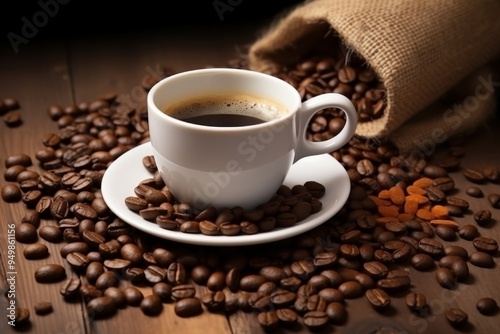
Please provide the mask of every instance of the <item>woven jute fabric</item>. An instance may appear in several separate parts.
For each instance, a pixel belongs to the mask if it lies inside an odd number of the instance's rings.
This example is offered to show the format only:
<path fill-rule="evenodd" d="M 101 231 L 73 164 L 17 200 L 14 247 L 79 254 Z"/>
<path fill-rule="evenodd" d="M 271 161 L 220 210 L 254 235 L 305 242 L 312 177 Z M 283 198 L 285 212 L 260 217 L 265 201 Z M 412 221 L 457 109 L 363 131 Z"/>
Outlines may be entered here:
<path fill-rule="evenodd" d="M 249 66 L 252 70 L 269 72 L 292 64 L 327 40 L 325 36 L 335 34 L 342 45 L 363 58 L 375 71 L 386 88 L 386 106 L 384 115 L 380 118 L 358 124 L 356 134 L 363 137 L 383 140 L 390 138 L 403 152 L 414 149 L 430 139 L 437 143 L 442 140 L 473 129 L 490 116 L 495 108 L 495 95 L 487 85 L 497 85 L 492 79 L 492 72 L 485 66 L 500 56 L 500 1 L 493 0 L 314 0 L 305 2 L 283 14 L 264 31 L 249 48 L 248 55 Z"/>

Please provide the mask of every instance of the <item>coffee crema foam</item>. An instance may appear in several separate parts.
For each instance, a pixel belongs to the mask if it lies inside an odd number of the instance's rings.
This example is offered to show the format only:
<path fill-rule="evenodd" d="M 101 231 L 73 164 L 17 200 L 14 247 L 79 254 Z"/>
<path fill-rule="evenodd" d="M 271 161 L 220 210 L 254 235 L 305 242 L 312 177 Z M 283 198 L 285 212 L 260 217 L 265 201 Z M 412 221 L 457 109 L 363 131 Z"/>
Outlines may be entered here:
<path fill-rule="evenodd" d="M 181 120 L 184 120 L 196 117 L 214 115 L 235 115 L 255 117 L 264 121 L 270 121 L 281 117 L 287 114 L 286 108 L 278 104 L 265 99 L 243 94 L 214 95 L 214 94 L 184 100 L 167 106 L 163 111 L 168 115 Z"/>

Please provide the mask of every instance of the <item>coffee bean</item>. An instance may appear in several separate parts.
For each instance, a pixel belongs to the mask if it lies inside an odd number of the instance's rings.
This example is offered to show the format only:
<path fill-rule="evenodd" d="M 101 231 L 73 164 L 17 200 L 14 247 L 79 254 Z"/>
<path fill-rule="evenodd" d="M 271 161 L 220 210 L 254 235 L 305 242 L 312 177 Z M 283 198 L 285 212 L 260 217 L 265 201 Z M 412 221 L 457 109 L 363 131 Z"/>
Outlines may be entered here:
<path fill-rule="evenodd" d="M 457 207 L 461 209 L 462 212 L 464 212 L 468 209 L 470 205 L 469 202 L 461 198 L 451 196 L 453 197 L 447 197 L 446 201 L 448 205 L 452 205 Z"/>
<path fill-rule="evenodd" d="M 495 266 L 495 263 L 493 258 L 490 254 L 483 252 L 479 251 L 475 251 L 470 254 L 469 259 L 470 263 L 478 267 L 487 268 L 491 268 Z"/>
<path fill-rule="evenodd" d="M 101 262 L 93 261 L 88 264 L 86 268 L 85 277 L 90 284 L 95 284 L 96 281 L 100 275 L 104 273 L 104 266 Z"/>
<path fill-rule="evenodd" d="M 366 298 L 373 307 L 377 309 L 382 309 L 386 308 L 391 305 L 391 299 L 389 295 L 383 290 L 379 288 L 373 288 L 375 289 L 370 289 L 366 290 L 365 295 Z"/>
<path fill-rule="evenodd" d="M 447 177 L 448 173 L 446 169 L 436 164 L 434 164 L 430 163 L 426 165 L 422 171 L 423 175 L 435 179 L 441 177 Z"/>
<path fill-rule="evenodd" d="M 217 235 L 220 233 L 219 228 L 219 226 L 213 222 L 208 220 L 203 220 L 199 222 L 199 228 L 201 233 L 205 235 Z"/>
<path fill-rule="evenodd" d="M 444 177 L 440 177 L 433 180 L 432 185 L 433 186 L 438 188 L 445 193 L 448 193 L 454 189 L 455 189 L 455 183 L 453 179 L 450 177 L 446 176 Z"/>
<path fill-rule="evenodd" d="M 259 270 L 259 274 L 267 280 L 273 282 L 278 283 L 282 278 L 286 277 L 286 275 L 282 268 L 281 268 L 277 266 L 264 266 Z"/>
<path fill-rule="evenodd" d="M 8 111 L 3 117 L 3 119 L 6 125 L 10 127 L 16 127 L 22 124 L 22 117 L 20 112 L 18 111 Z"/>
<path fill-rule="evenodd" d="M 353 244 L 359 241 L 360 240 L 361 232 L 362 231 L 358 230 L 354 229 L 354 230 L 347 232 L 341 235 L 341 241 L 344 243 L 349 244 Z"/>
<path fill-rule="evenodd" d="M 478 187 L 474 186 L 471 186 L 466 189 L 466 193 L 470 196 L 477 198 L 483 197 L 484 195 L 482 190 Z"/>
<path fill-rule="evenodd" d="M 376 261 L 368 261 L 370 262 L 365 262 L 363 265 L 364 271 L 374 278 L 382 278 L 386 277 L 389 270 L 387 266 L 384 264 L 380 262 Z"/>
<path fill-rule="evenodd" d="M 117 287 L 120 283 L 118 275 L 115 272 L 111 271 L 105 271 L 97 278 L 95 283 L 95 287 L 100 290 L 104 290 L 110 287 Z"/>
<path fill-rule="evenodd" d="M 490 297 L 484 297 L 480 299 L 476 302 L 476 307 L 479 312 L 484 315 L 491 315 L 497 312 L 498 308 L 498 304 L 497 304 L 496 300 Z"/>
<path fill-rule="evenodd" d="M 171 292 L 171 296 L 173 300 L 179 300 L 185 298 L 194 297 L 194 296 L 196 292 L 195 287 L 189 284 L 180 284 L 172 287 Z"/>
<path fill-rule="evenodd" d="M 294 304 L 296 299 L 296 293 L 283 289 L 277 289 L 270 294 L 271 301 L 272 303 L 280 308 L 290 306 Z"/>
<path fill-rule="evenodd" d="M 482 172 L 486 179 L 491 182 L 496 182 L 500 179 L 500 175 L 499 171 L 495 166 L 489 165 L 487 166 L 485 166 L 482 170 Z"/>
<path fill-rule="evenodd" d="M 492 194 L 488 194 L 487 198 L 493 208 L 500 208 L 500 194 L 496 193 L 490 193 Z"/>
<path fill-rule="evenodd" d="M 240 281 L 240 288 L 241 290 L 250 292 L 255 291 L 264 283 L 266 282 L 266 280 L 263 276 L 254 274 L 250 274 L 242 277 Z"/>
<path fill-rule="evenodd" d="M 65 198 L 61 196 L 56 196 L 53 200 L 50 206 L 50 213 L 52 217 L 58 219 L 62 219 L 67 217 L 69 213 L 69 207 L 70 207 L 69 203 Z"/>
<path fill-rule="evenodd" d="M 248 303 L 249 307 L 253 310 L 259 311 L 271 309 L 272 307 L 271 297 L 268 295 L 260 292 L 256 292 L 256 293 L 251 294 L 249 298 L 248 299 Z"/>
<path fill-rule="evenodd" d="M 403 276 L 389 277 L 388 277 L 378 280 L 376 285 L 377 287 L 385 290 L 390 292 L 391 291 L 404 290 L 408 289 L 411 283 L 410 277 L 406 275 L 401 275 Z"/>
<path fill-rule="evenodd" d="M 348 281 L 343 283 L 338 286 L 338 290 L 344 295 L 344 298 L 349 299 L 357 298 L 363 294 L 363 289 L 360 283 L 356 281 Z"/>
<path fill-rule="evenodd" d="M 451 269 L 452 264 L 458 261 L 462 261 L 462 262 L 466 261 L 464 259 L 457 255 L 446 255 L 439 259 L 439 266 L 449 268 L 447 269 Z"/>
<path fill-rule="evenodd" d="M 141 263 L 143 254 L 140 249 L 136 244 L 130 243 L 129 243 L 120 248 L 120 252 L 122 259 L 129 261 L 130 261 L 131 265 L 137 265 Z"/>
<path fill-rule="evenodd" d="M 487 225 L 491 222 L 492 216 L 492 214 L 490 210 L 481 209 L 475 213 L 474 214 L 474 219 L 478 225 L 482 226 L 486 226 Z"/>
<path fill-rule="evenodd" d="M 38 232 L 40 237 L 43 239 L 52 243 L 58 243 L 62 241 L 63 239 L 63 232 L 57 227 L 53 225 L 45 225 L 40 228 Z"/>
<path fill-rule="evenodd" d="M 463 176 L 464 174 L 465 178 L 472 182 L 477 183 L 483 183 L 486 179 L 484 175 L 480 170 L 473 168 L 465 168 L 463 171 Z"/>
<path fill-rule="evenodd" d="M 90 251 L 92 252 L 88 252 L 87 255 L 88 259 L 92 262 L 98 262 L 102 263 L 103 259 L 102 255 L 97 251 Z"/>
<path fill-rule="evenodd" d="M 137 288 L 133 286 L 129 286 L 123 289 L 123 290 L 128 305 L 133 306 L 140 306 L 141 302 L 142 301 L 144 297 L 142 291 Z"/>
<path fill-rule="evenodd" d="M 469 213 L 469 202 L 449 195 L 455 190 L 455 182 L 448 172 L 456 171 L 460 164 L 460 147 L 453 145 L 451 160 L 433 163 L 400 155 L 394 147 L 353 138 L 342 151 L 331 152 L 345 167 L 353 185 L 347 205 L 340 211 L 328 227 L 320 230 L 321 239 L 309 236 L 293 239 L 293 249 L 288 243 L 273 245 L 272 252 L 255 249 L 248 253 L 228 254 L 215 251 L 180 250 L 173 245 L 159 247 L 155 239 L 138 233 L 110 212 L 101 196 L 99 186 L 107 165 L 136 144 L 148 139 L 144 111 L 131 111 L 116 100 L 116 94 L 92 102 L 66 107 L 51 106 L 50 113 L 61 130 L 43 137 L 46 147 L 35 154 L 45 172 L 28 171 L 27 157 L 10 159 L 9 182 L 17 182 L 23 202 L 30 211 L 22 221 L 38 228 L 41 218 L 54 218 L 66 244 L 60 246 L 60 253 L 75 269 L 84 268 L 87 284 L 81 286 L 79 279 L 66 286 L 66 294 L 75 293 L 86 302 L 99 297 L 112 297 L 115 308 L 124 305 L 124 297 L 128 305 L 139 306 L 144 297 L 136 287 L 118 288 L 122 280 L 129 280 L 131 284 L 149 285 L 162 303 L 185 297 L 184 291 L 192 292 L 189 280 L 208 289 L 199 298 L 189 297 L 176 301 L 175 311 L 186 317 L 201 313 L 203 307 L 212 312 L 256 311 L 263 320 L 260 326 L 272 328 L 301 321 L 312 330 L 323 327 L 324 315 L 333 324 L 344 324 L 348 315 L 343 301 L 363 293 L 371 296 L 377 309 L 386 305 L 379 295 L 410 288 L 410 276 L 400 269 L 399 262 L 411 256 L 411 262 L 416 270 L 431 270 L 437 261 L 451 272 L 457 281 L 468 281 L 467 250 L 452 243 L 459 226 L 435 223 Z M 240 207 L 220 212 L 211 207 L 197 214 L 186 203 L 177 203 L 159 175 L 152 156 L 144 156 L 142 165 L 153 174 L 136 188 L 136 196 L 125 199 L 126 207 L 137 213 L 144 209 L 143 218 L 177 233 L 199 233 L 229 236 L 267 232 L 277 227 L 286 228 L 321 210 L 325 187 L 314 181 L 280 189 L 273 200 L 245 213 Z M 346 93 L 358 107 L 361 123 L 383 115 L 385 90 L 380 87 L 374 71 L 365 69 L 353 62 L 347 67 L 341 58 L 304 61 L 286 73 L 286 80 L 299 88 L 304 99 L 328 90 Z M 314 116 L 307 136 L 314 140 L 325 140 L 337 134 L 345 125 L 341 110 L 329 110 Z M 471 254 L 471 264 L 494 260 L 488 252 L 492 240 L 470 239 L 484 255 Z M 408 293 L 407 306 L 419 315 L 425 315 L 425 296 Z M 387 215 L 377 217 L 379 205 L 369 198 L 369 194 L 395 208 L 381 210 Z M 27 255 L 37 259 L 41 243 L 25 246 Z M 487 181 L 495 182 L 497 173 L 492 168 L 479 170 Z M 477 212 L 477 225 L 488 224 L 488 212 Z M 45 222 L 38 231 L 43 240 L 50 231 Z M 477 196 L 479 187 L 469 187 L 465 192 Z M 434 233 L 447 242 L 446 247 L 433 238 Z M 45 245 L 40 254 L 49 255 Z M 182 303 L 194 306 L 186 311 Z M 459 256 L 450 261 L 449 255 Z"/>
<path fill-rule="evenodd" d="M 18 175 L 22 172 L 26 171 L 28 169 L 24 166 L 20 165 L 14 165 L 7 168 L 4 173 L 4 177 L 5 181 L 11 182 L 15 182 L 17 179 Z"/>
<path fill-rule="evenodd" d="M 278 287 L 275 283 L 271 282 L 266 282 L 260 286 L 257 291 L 259 293 L 260 293 L 267 295 L 271 295 L 273 292 L 277 291 Z"/>
<path fill-rule="evenodd" d="M 24 257 L 29 260 L 32 260 L 45 258 L 49 255 L 49 251 L 47 246 L 45 244 L 41 243 L 33 243 L 24 248 L 23 253 Z"/>
<path fill-rule="evenodd" d="M 475 248 L 479 251 L 491 254 L 494 254 L 498 249 L 498 242 L 494 239 L 487 237 L 482 237 L 480 236 L 473 239 L 473 244 Z"/>
<path fill-rule="evenodd" d="M 171 285 L 165 282 L 159 282 L 155 284 L 154 283 L 152 290 L 153 294 L 159 297 L 162 302 L 168 302 L 172 300 L 171 298 L 172 296 L 172 291 L 173 289 Z M 176 298 L 180 299 L 178 295 Z"/>
<path fill-rule="evenodd" d="M 465 282 L 469 277 L 469 269 L 467 264 L 465 260 L 458 260 L 460 261 L 456 261 L 451 264 L 450 269 L 457 280 L 459 282 Z"/>
<path fill-rule="evenodd" d="M 15 165 L 20 165 L 26 167 L 32 166 L 32 160 L 30 156 L 29 155 L 22 153 L 18 153 L 20 154 L 14 154 L 9 156 L 5 158 L 4 163 L 5 167 L 8 168 Z"/>
<path fill-rule="evenodd" d="M 339 70 L 338 74 L 340 82 L 345 83 L 349 83 L 355 80 L 356 78 L 356 73 L 355 69 L 349 66 L 345 66 Z"/>
<path fill-rule="evenodd" d="M 434 239 L 428 238 L 424 238 L 419 241 L 419 250 L 423 252 L 428 255 L 435 257 L 441 257 L 444 252 L 444 248 L 443 244 L 438 241 Z"/>
<path fill-rule="evenodd" d="M 452 241 L 456 239 L 457 237 L 456 233 L 454 229 L 448 226 L 443 225 L 439 225 L 435 227 L 435 233 L 442 239 L 446 241 Z"/>
<path fill-rule="evenodd" d="M 19 202 L 22 198 L 22 193 L 18 185 L 9 183 L 2 186 L 1 193 L 2 198 L 5 202 L 10 203 Z"/>
<path fill-rule="evenodd" d="M 466 249 L 460 246 L 456 245 L 446 245 L 444 249 L 444 254 L 447 255 L 455 255 L 460 257 L 465 260 L 468 260 L 469 255 Z"/>
<path fill-rule="evenodd" d="M 303 319 L 304 325 L 308 328 L 316 330 L 319 328 L 321 328 L 327 324 L 329 320 L 326 311 L 308 311 L 310 312 L 306 312 L 303 316 Z"/>
<path fill-rule="evenodd" d="M 357 245 L 346 244 L 342 244 L 339 249 L 340 255 L 347 259 L 355 259 L 359 257 L 360 253 L 359 254 L 359 249 Z"/>
<path fill-rule="evenodd" d="M 166 267 L 170 266 L 175 260 L 176 256 L 174 253 L 164 248 L 158 247 L 153 252 L 153 257 L 156 263 L 161 266 Z"/>
<path fill-rule="evenodd" d="M 51 302 L 47 301 L 39 301 L 34 304 L 35 313 L 38 315 L 46 315 L 52 312 L 53 311 L 53 307 Z"/>
<path fill-rule="evenodd" d="M 157 166 L 155 161 L 154 156 L 150 155 L 143 157 L 142 162 L 143 166 L 151 173 L 155 173 L 157 170 Z"/>
<path fill-rule="evenodd" d="M 90 261 L 89 260 L 86 255 L 78 252 L 70 252 L 66 257 L 66 261 L 70 264 L 73 269 L 77 270 L 86 269 Z"/>
<path fill-rule="evenodd" d="M 459 236 L 464 239 L 467 240 L 472 240 L 478 236 L 479 234 L 477 227 L 471 224 L 467 224 L 462 226 L 461 226 L 458 231 Z"/>
<path fill-rule="evenodd" d="M 257 315 L 257 320 L 261 327 L 265 329 L 266 331 L 270 331 L 275 330 L 278 326 L 280 321 L 277 315 L 276 311 L 272 310 L 273 311 L 269 311 L 259 312 Z"/>
<path fill-rule="evenodd" d="M 80 286 L 79 293 L 81 298 L 88 302 L 89 301 L 96 298 L 104 296 L 103 295 L 103 291 L 97 288 L 93 285 L 87 284 L 83 284 Z"/>
<path fill-rule="evenodd" d="M 210 311 L 212 312 L 216 312 L 221 311 L 225 309 L 225 305 L 226 297 L 224 292 L 222 291 L 208 291 L 202 295 L 201 300 L 202 304 Z"/>
<path fill-rule="evenodd" d="M 462 310 L 458 308 L 449 308 L 445 309 L 444 314 L 446 318 L 452 326 L 461 327 L 467 323 L 468 319 L 468 314 Z"/>
<path fill-rule="evenodd" d="M 32 181 L 34 180 L 38 182 L 38 180 L 40 176 L 41 175 L 37 172 L 36 171 L 27 169 L 28 170 L 23 171 L 19 173 L 16 179 L 16 182 L 20 184 L 26 181 Z"/>
<path fill-rule="evenodd" d="M 144 276 L 147 281 L 152 284 L 155 284 L 163 281 L 167 278 L 167 274 L 168 275 L 166 270 L 158 266 L 154 265 L 149 265 L 144 271 Z M 177 284 L 183 283 L 181 282 L 173 282 L 169 280 L 169 282 Z"/>
<path fill-rule="evenodd" d="M 283 309 L 277 309 L 276 311 L 276 315 L 278 318 L 281 324 L 285 326 L 290 326 L 295 324 L 298 322 L 299 316 L 293 309 L 285 308 Z"/>
<path fill-rule="evenodd" d="M 122 308 L 126 306 L 127 302 L 125 294 L 122 290 L 116 287 L 110 287 L 106 289 L 105 289 L 103 293 L 104 296 L 107 296 L 113 299 L 115 304 L 117 308 Z"/>
<path fill-rule="evenodd" d="M 184 265 L 181 264 L 183 263 L 176 262 L 172 262 L 174 263 L 170 264 L 167 270 L 167 278 L 169 282 L 175 285 L 184 283 L 187 279 L 186 272 Z"/>
<path fill-rule="evenodd" d="M 141 284 L 145 282 L 146 280 L 145 274 L 146 270 L 141 268 L 134 267 L 132 268 L 126 268 L 125 271 L 125 278 L 131 282 L 135 284 Z"/>
<path fill-rule="evenodd" d="M 83 240 L 88 244 L 90 248 L 97 249 L 98 249 L 100 244 L 106 241 L 105 237 L 94 231 L 86 230 L 82 233 Z"/>
<path fill-rule="evenodd" d="M 176 315 L 180 317 L 190 317 L 195 316 L 201 314 L 203 310 L 201 301 L 198 298 L 194 297 L 189 297 L 191 298 L 185 298 L 175 302 L 174 309 Z"/>
<path fill-rule="evenodd" d="M 87 311 L 93 316 L 97 318 L 105 318 L 115 314 L 117 311 L 116 305 L 114 301 L 111 297 L 107 296 L 101 296 L 90 300 L 87 304 Z"/>
<path fill-rule="evenodd" d="M 35 280 L 39 283 L 53 283 L 58 282 L 66 278 L 66 272 L 63 266 L 56 264 L 50 263 L 52 264 L 46 264 L 41 266 L 36 269 L 34 274 Z"/>
<path fill-rule="evenodd" d="M 311 180 L 305 182 L 304 185 L 307 189 L 313 196 L 313 197 L 318 199 L 324 196 L 326 189 L 324 185 L 316 181 Z"/>
<path fill-rule="evenodd" d="M 308 297 L 314 295 L 318 293 L 318 291 L 322 291 L 326 289 L 330 286 L 330 279 L 323 275 L 319 274 L 313 276 L 306 282 L 298 288 L 297 294 L 304 297 Z M 325 295 L 329 293 L 328 291 L 324 291 Z"/>
<path fill-rule="evenodd" d="M 21 223 L 27 223 L 32 225 L 37 228 L 39 227 L 40 223 L 40 216 L 38 212 L 34 210 L 30 210 L 26 211 L 21 221 Z"/>
<path fill-rule="evenodd" d="M 93 220 L 98 218 L 97 215 L 96 211 L 89 205 L 84 203 L 75 203 L 70 209 L 75 215 L 78 219 L 82 220 L 85 219 L 89 219 Z"/>
<path fill-rule="evenodd" d="M 429 186 L 426 190 L 426 194 L 430 201 L 436 203 L 442 202 L 445 198 L 446 196 L 444 191 L 440 188 L 436 186 Z"/>
<path fill-rule="evenodd" d="M 205 285 L 207 282 L 209 278 L 212 273 L 211 269 L 207 266 L 203 264 L 200 264 L 191 269 L 190 276 L 193 281 L 197 284 L 200 285 Z"/>
<path fill-rule="evenodd" d="M 463 216 L 464 210 L 459 207 L 455 205 L 448 204 L 445 206 L 448 211 L 449 215 L 453 217 L 459 217 Z"/>
<path fill-rule="evenodd" d="M 31 224 L 27 223 L 21 223 L 16 225 L 15 230 L 15 238 L 17 242 L 29 244 L 37 242 L 38 238 L 36 227 Z"/>
<path fill-rule="evenodd" d="M 87 254 L 89 251 L 89 247 L 85 242 L 79 241 L 77 242 L 73 242 L 65 244 L 60 248 L 60 254 L 62 258 L 66 258 L 67 255 L 72 252 L 78 252 L 83 254 Z"/>
<path fill-rule="evenodd" d="M 406 304 L 411 311 L 414 312 L 419 313 L 423 313 L 427 307 L 427 303 L 425 295 L 421 293 L 413 292 L 411 292 L 407 294 L 405 298 Z"/>
<path fill-rule="evenodd" d="M 329 321 L 333 323 L 334 324 L 341 325 L 345 323 L 347 319 L 347 312 L 345 307 L 343 303 L 339 302 L 332 302 L 328 304 L 326 311 L 325 311 L 328 317 Z"/>
<path fill-rule="evenodd" d="M 220 233 L 224 235 L 229 236 L 239 235 L 241 231 L 241 227 L 239 224 L 227 222 L 222 222 L 219 226 Z M 192 221 L 192 226 L 193 228 L 190 227 L 185 229 L 182 229 L 182 224 L 180 230 L 184 232 L 193 233 L 198 233 L 199 231 L 199 225 L 196 221 Z"/>
<path fill-rule="evenodd" d="M 153 294 L 145 296 L 141 301 L 140 304 L 140 308 L 142 312 L 146 315 L 151 316 L 156 316 L 161 313 L 163 309 L 163 305 L 161 299 L 157 295 Z"/>
<path fill-rule="evenodd" d="M 16 307 L 14 317 L 14 322 L 16 326 L 16 327 L 23 328 L 24 326 L 28 326 L 30 323 L 30 312 L 28 308 L 22 307 Z"/>
<path fill-rule="evenodd" d="M 436 273 L 435 275 L 438 282 L 443 288 L 450 289 L 454 289 L 456 285 L 455 280 L 455 276 L 451 270 L 447 268 L 443 267 L 439 267 L 436 269 Z"/>

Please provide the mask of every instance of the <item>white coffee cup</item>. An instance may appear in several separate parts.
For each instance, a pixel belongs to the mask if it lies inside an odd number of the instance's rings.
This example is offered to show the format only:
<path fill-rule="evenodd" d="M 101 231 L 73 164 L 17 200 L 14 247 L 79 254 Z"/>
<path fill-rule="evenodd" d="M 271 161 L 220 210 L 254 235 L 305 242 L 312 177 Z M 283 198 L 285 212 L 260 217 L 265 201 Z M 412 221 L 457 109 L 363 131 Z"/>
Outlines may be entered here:
<path fill-rule="evenodd" d="M 218 209 L 239 206 L 245 209 L 250 209 L 271 199 L 283 182 L 292 164 L 304 157 L 332 152 L 342 147 L 353 137 L 357 122 L 357 113 L 351 101 L 341 94 L 327 93 L 313 97 L 303 103 L 297 90 L 286 82 L 271 75 L 249 70 L 222 68 L 210 68 L 188 71 L 172 75 L 160 81 L 148 92 L 147 101 L 150 138 L 154 156 L 160 175 L 177 200 L 189 204 L 198 210 L 212 206 Z M 164 113 L 167 108 L 182 101 L 188 101 L 207 96 L 224 96 L 237 94 L 249 95 L 282 108 L 283 112 L 276 118 L 254 125 L 229 127 L 197 125 Z M 343 109 L 347 121 L 341 132 L 332 138 L 321 142 L 313 142 L 305 138 L 311 117 L 319 110 L 332 107 Z M 309 178 L 314 181 L 314 174 Z"/>

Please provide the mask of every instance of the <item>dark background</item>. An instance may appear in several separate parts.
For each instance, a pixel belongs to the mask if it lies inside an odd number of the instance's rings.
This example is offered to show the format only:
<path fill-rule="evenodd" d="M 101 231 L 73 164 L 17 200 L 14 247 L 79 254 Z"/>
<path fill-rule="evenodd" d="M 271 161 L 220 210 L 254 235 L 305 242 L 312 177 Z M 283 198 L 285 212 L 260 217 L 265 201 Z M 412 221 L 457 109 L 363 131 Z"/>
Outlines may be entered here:
<path fill-rule="evenodd" d="M 2 2 L 0 6 L 0 18 L 1 34 L 3 42 L 9 42 L 8 35 L 15 34 L 22 37 L 27 32 L 31 32 L 29 24 L 33 24 L 36 30 L 36 39 L 59 38 L 71 38 L 81 36 L 92 36 L 97 34 L 116 33 L 124 33 L 166 27 L 178 28 L 187 27 L 197 27 L 201 29 L 205 26 L 223 25 L 229 28 L 233 25 L 256 21 L 261 21 L 273 18 L 303 1 L 293 0 L 270 0 L 266 1 L 250 0 L 231 0 L 169 1 L 163 0 L 121 1 L 71 0 L 40 0 L 18 1 L 11 0 Z"/>

